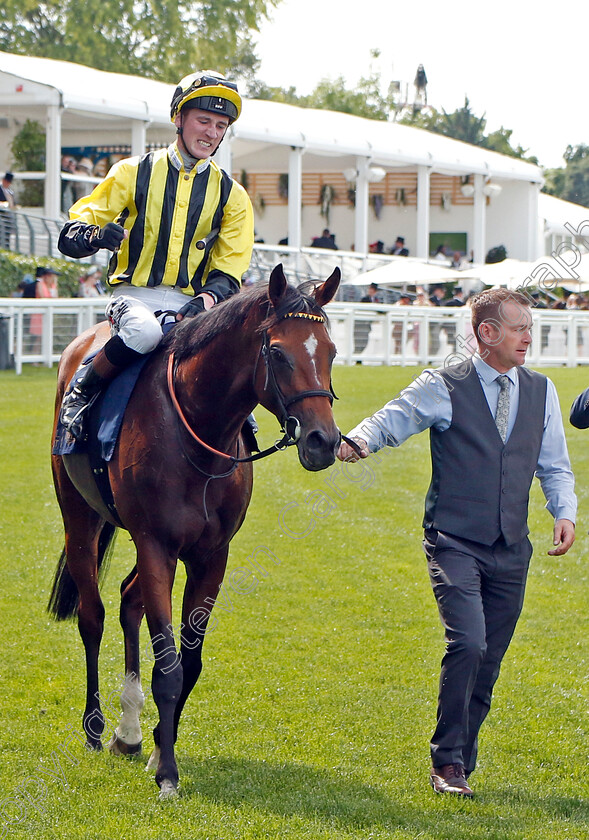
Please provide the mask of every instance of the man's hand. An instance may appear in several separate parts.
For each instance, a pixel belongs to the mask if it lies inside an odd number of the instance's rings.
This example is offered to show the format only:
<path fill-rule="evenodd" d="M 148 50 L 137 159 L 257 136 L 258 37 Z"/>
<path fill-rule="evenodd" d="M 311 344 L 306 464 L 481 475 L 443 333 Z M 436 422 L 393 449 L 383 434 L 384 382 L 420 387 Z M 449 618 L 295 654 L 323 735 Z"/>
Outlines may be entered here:
<path fill-rule="evenodd" d="M 215 300 L 210 294 L 203 292 L 190 300 L 180 309 L 176 315 L 176 320 L 181 321 L 185 317 L 192 317 L 203 311 L 210 309 L 215 304 Z"/>
<path fill-rule="evenodd" d="M 106 224 L 103 228 L 99 229 L 91 239 L 90 244 L 94 247 L 101 249 L 106 249 L 112 251 L 116 251 L 124 239 L 128 237 L 128 232 L 121 226 L 113 222 Z"/>
<path fill-rule="evenodd" d="M 554 556 L 564 555 L 572 545 L 575 539 L 575 527 L 574 523 L 566 519 L 560 519 L 555 521 L 554 528 L 553 544 L 557 547 L 552 550 L 548 550 L 547 554 Z"/>
<path fill-rule="evenodd" d="M 357 462 L 361 458 L 366 458 L 370 454 L 367 443 L 366 441 L 359 437 L 352 438 L 358 445 L 361 451 L 360 457 L 349 444 L 344 441 L 341 443 L 336 457 L 341 461 Z"/>

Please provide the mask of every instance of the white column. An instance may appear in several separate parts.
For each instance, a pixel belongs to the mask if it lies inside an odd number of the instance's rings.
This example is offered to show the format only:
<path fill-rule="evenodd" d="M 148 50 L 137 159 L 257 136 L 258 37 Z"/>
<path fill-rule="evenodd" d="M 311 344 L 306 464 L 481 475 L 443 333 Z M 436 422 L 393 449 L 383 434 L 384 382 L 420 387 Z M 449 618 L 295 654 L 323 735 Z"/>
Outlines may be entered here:
<path fill-rule="evenodd" d="M 430 213 L 430 178 L 431 168 L 420 164 L 417 168 L 417 219 L 416 242 L 416 257 L 423 259 L 427 259 L 429 255 Z"/>
<path fill-rule="evenodd" d="M 354 247 L 356 252 L 360 254 L 366 254 L 368 251 L 368 219 L 369 197 L 369 187 L 367 173 L 369 166 L 369 161 L 367 158 L 357 157 L 356 162 L 357 174 L 355 200 L 355 224 Z"/>
<path fill-rule="evenodd" d="M 300 248 L 302 243 L 302 159 L 304 151 L 301 147 L 292 147 L 289 156 L 288 181 L 288 245 L 296 248 Z"/>
<path fill-rule="evenodd" d="M 483 193 L 484 176 L 479 174 L 474 174 L 474 185 L 475 189 L 474 196 L 473 221 L 473 241 L 472 246 L 474 263 L 484 263 L 486 254 L 486 197 Z"/>
<path fill-rule="evenodd" d="M 542 255 L 539 245 L 540 240 L 539 221 L 538 216 L 539 212 L 538 207 L 538 197 L 540 190 L 540 185 L 532 182 L 528 186 L 528 196 L 527 211 L 528 215 L 527 222 L 527 227 L 528 233 L 527 240 L 527 251 L 525 259 L 533 261 Z"/>
<path fill-rule="evenodd" d="M 132 120 L 131 154 L 134 156 L 138 156 L 143 155 L 146 149 L 146 135 L 147 123 L 141 120 Z"/>
<path fill-rule="evenodd" d="M 46 168 L 44 190 L 44 212 L 47 219 L 60 219 L 61 203 L 61 110 L 59 104 L 51 104 L 47 106 L 46 131 Z"/>

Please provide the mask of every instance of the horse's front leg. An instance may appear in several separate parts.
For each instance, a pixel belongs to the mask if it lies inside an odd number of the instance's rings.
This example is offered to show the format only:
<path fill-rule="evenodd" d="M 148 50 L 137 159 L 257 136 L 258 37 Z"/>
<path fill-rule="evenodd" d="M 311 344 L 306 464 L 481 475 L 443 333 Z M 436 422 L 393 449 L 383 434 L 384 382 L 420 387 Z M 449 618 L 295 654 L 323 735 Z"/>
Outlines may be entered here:
<path fill-rule="evenodd" d="M 202 669 L 202 648 L 212 609 L 217 598 L 225 572 L 228 554 L 228 545 L 211 556 L 205 565 L 199 564 L 197 557 L 182 557 L 186 564 L 187 576 L 183 599 L 182 622 L 179 628 L 181 645 L 180 650 L 183 677 L 182 690 L 174 713 L 174 742 L 176 742 L 179 722 L 183 708 L 199 677 Z M 159 759 L 159 727 L 155 726 L 154 737 L 156 745 L 145 770 L 156 768 Z"/>
<path fill-rule="evenodd" d="M 144 612 L 143 600 L 136 567 L 132 571 L 121 584 L 120 622 L 124 633 L 125 649 L 125 682 L 120 700 L 123 713 L 108 746 L 112 753 L 119 755 L 135 755 L 141 752 L 142 742 L 140 715 L 144 705 L 144 697 L 140 676 L 140 654 L 139 631 Z"/>
<path fill-rule="evenodd" d="M 137 543 L 137 551 L 139 578 L 155 661 L 152 673 L 152 691 L 159 715 L 158 731 L 160 752 L 156 776 L 156 781 L 160 788 L 160 799 L 176 795 L 178 784 L 178 771 L 174 753 L 174 711 L 181 693 L 183 676 L 181 659 L 176 650 L 172 622 L 171 595 L 177 560 L 166 554 L 161 547 L 153 543 Z"/>

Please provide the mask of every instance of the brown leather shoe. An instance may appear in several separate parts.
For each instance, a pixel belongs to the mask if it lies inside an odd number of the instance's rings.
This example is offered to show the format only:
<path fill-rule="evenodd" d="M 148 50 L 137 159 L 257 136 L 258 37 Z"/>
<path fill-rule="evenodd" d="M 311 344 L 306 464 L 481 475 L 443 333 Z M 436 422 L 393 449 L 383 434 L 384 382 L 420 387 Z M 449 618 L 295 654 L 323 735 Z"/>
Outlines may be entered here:
<path fill-rule="evenodd" d="M 430 775 L 430 782 L 435 793 L 447 793 L 467 797 L 473 797 L 473 792 L 467 782 L 463 764 L 455 763 L 432 768 Z"/>

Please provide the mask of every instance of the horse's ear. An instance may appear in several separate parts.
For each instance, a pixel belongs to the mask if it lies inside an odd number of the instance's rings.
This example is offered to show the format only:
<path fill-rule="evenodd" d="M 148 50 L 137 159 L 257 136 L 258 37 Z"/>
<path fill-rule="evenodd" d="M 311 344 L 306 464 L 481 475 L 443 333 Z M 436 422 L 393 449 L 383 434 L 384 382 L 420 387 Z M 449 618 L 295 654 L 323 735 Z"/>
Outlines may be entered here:
<path fill-rule="evenodd" d="M 320 286 L 314 290 L 314 296 L 317 303 L 320 307 L 323 307 L 332 300 L 336 293 L 340 284 L 341 274 L 340 268 L 336 267 L 328 279 Z"/>
<path fill-rule="evenodd" d="M 279 301 L 283 295 L 287 287 L 287 283 L 282 264 L 279 264 L 272 270 L 269 283 L 269 297 L 275 309 L 276 309 Z"/>

